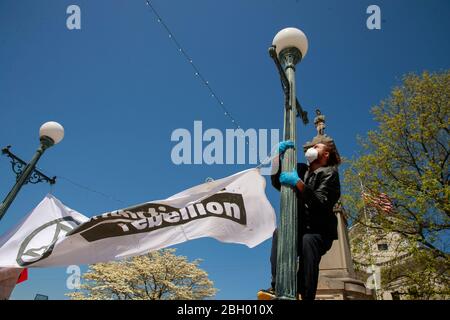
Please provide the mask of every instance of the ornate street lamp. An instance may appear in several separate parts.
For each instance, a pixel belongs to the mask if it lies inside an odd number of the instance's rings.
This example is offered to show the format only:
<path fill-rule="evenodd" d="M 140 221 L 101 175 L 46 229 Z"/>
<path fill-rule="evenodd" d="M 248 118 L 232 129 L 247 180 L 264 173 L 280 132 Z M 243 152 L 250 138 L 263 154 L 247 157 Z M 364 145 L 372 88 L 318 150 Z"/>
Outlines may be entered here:
<path fill-rule="evenodd" d="M 35 169 L 36 164 L 46 149 L 60 142 L 64 136 L 64 128 L 59 123 L 51 121 L 45 123 L 41 126 L 39 131 L 40 141 L 40 145 L 32 159 L 28 164 L 10 152 L 10 146 L 2 149 L 2 153 L 11 158 L 12 167 L 17 176 L 16 182 L 15 184 L 4 200 L 0 205 L 0 220 L 1 220 L 23 185 L 29 182 L 32 183 L 38 183 L 44 181 L 54 184 L 56 177 L 50 178 L 39 171 Z"/>
<path fill-rule="evenodd" d="M 285 28 L 277 33 L 273 40 L 272 47 L 269 48 L 269 53 L 274 60 L 279 70 L 283 89 L 285 93 L 284 134 L 284 140 L 290 140 L 296 143 L 296 114 L 301 116 L 305 124 L 308 122 L 306 113 L 302 109 L 296 98 L 295 75 L 295 65 L 301 61 L 306 55 L 308 48 L 308 41 L 306 36 L 301 30 L 294 28 Z M 281 199 L 280 222 L 278 228 L 277 269 L 275 284 L 275 291 L 278 299 L 297 299 L 297 243 L 298 235 L 297 227 L 298 223 L 297 210 L 297 197 L 294 189 L 290 187 L 281 185 Z M 288 149 L 285 154 L 282 160 L 282 171 L 291 171 L 297 168 L 296 149 Z"/>

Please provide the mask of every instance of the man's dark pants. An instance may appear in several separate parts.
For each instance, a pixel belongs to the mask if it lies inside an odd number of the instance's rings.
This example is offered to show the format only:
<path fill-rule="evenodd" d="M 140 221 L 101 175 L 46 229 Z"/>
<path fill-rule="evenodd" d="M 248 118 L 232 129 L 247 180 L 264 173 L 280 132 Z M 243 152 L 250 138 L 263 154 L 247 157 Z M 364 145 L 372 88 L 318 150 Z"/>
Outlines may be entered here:
<path fill-rule="evenodd" d="M 298 250 L 299 262 L 299 267 L 297 275 L 297 289 L 303 300 L 315 300 L 319 274 L 319 266 L 321 258 L 331 247 L 333 240 L 325 238 L 321 234 L 313 233 L 306 233 L 302 235 L 299 234 Z M 273 235 L 271 255 L 270 259 L 271 263 L 272 279 L 272 288 L 275 288 L 275 281 L 277 257 L 277 231 L 276 229 Z"/>

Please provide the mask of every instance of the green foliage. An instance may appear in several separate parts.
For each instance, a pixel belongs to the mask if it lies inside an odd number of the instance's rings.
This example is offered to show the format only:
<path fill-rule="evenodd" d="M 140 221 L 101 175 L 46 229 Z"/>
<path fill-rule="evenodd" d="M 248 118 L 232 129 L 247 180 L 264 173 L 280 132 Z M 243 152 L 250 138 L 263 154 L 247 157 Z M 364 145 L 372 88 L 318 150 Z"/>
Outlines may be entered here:
<path fill-rule="evenodd" d="M 431 252 L 427 250 L 419 250 L 411 255 L 400 264 L 394 264 L 389 268 L 385 268 L 382 273 L 381 283 L 385 283 L 384 290 L 388 290 L 392 289 L 402 295 L 402 298 L 409 299 L 419 299 L 426 300 L 436 298 L 450 298 L 450 288 L 448 285 L 448 263 L 442 258 L 433 256 Z M 403 289 L 399 290 L 395 287 L 400 284 Z"/>
<path fill-rule="evenodd" d="M 409 297 L 430 296 L 425 283 L 432 284 L 438 283 L 445 288 L 449 288 L 449 248 L 450 206 L 449 201 L 450 191 L 449 180 L 450 176 L 449 163 L 450 147 L 449 142 L 450 116 L 450 70 L 445 72 L 432 74 L 425 72 L 421 75 L 409 74 L 404 77 L 401 86 L 394 88 L 390 96 L 372 109 L 372 113 L 379 126 L 376 130 L 369 131 L 366 138 L 359 138 L 362 151 L 357 158 L 349 162 L 349 166 L 344 175 L 344 185 L 346 190 L 343 201 L 353 223 L 359 223 L 372 230 L 379 230 L 385 233 L 394 232 L 400 234 L 408 245 L 407 250 L 412 256 L 415 263 L 415 268 L 403 268 L 402 273 L 414 291 Z M 361 195 L 361 182 L 365 191 L 374 194 L 385 193 L 393 200 L 394 210 L 389 214 L 376 208 L 369 208 L 378 212 L 371 220 L 364 219 L 368 208 Z M 389 278 L 393 281 L 398 275 Z"/>

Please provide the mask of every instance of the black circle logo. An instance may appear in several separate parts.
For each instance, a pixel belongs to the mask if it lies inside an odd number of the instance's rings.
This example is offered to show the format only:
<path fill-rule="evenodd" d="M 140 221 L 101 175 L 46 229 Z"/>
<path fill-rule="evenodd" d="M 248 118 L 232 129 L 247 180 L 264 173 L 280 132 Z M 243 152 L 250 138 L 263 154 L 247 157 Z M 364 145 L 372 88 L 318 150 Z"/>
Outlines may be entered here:
<path fill-rule="evenodd" d="M 21 266 L 27 266 L 46 258 L 52 253 L 55 244 L 58 239 L 74 229 L 81 224 L 72 217 L 68 216 L 53 220 L 41 226 L 36 229 L 26 237 L 20 246 L 16 261 Z"/>

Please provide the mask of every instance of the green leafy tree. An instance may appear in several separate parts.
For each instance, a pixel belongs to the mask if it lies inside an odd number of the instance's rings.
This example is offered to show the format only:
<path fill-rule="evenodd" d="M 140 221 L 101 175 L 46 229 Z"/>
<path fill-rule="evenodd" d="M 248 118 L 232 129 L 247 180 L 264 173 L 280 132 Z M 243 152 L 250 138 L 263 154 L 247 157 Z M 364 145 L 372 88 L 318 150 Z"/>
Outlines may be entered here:
<path fill-rule="evenodd" d="M 402 239 L 402 253 L 406 252 L 410 255 L 408 267 L 398 268 L 384 274 L 383 278 L 386 285 L 400 277 L 411 290 L 410 298 L 430 298 L 433 294 L 448 293 L 449 283 L 449 247 L 450 209 L 449 164 L 450 146 L 449 142 L 450 88 L 450 70 L 444 72 L 431 74 L 425 71 L 422 75 L 409 74 L 404 76 L 402 84 L 392 90 L 390 97 L 371 109 L 379 128 L 368 132 L 367 138 L 359 138 L 362 151 L 356 159 L 352 160 L 344 174 L 345 194 L 342 199 L 350 214 L 351 221 L 362 225 L 373 232 L 392 233 L 399 234 Z M 393 210 L 384 210 L 362 197 L 362 190 L 374 199 L 383 194 L 387 195 Z M 360 254 L 370 245 L 359 244 Z M 372 214 L 370 219 L 366 219 L 368 208 Z"/>
<path fill-rule="evenodd" d="M 446 263 L 441 258 L 437 258 L 428 250 L 419 250 L 398 264 L 393 264 L 390 268 L 385 268 L 382 274 L 381 282 L 386 284 L 384 290 L 395 291 L 404 298 L 409 299 L 431 299 L 435 298 L 446 299 L 450 298 L 450 289 L 448 285 L 448 263 L 446 268 Z M 404 289 L 398 290 L 399 285 Z"/>
<path fill-rule="evenodd" d="M 82 275 L 83 282 L 79 291 L 66 294 L 72 299 L 79 300 L 177 300 L 199 300 L 214 296 L 217 290 L 213 286 L 213 282 L 208 278 L 208 274 L 199 267 L 200 260 L 189 262 L 186 257 L 174 255 L 176 249 L 165 249 L 121 261 L 90 265 L 88 271 Z"/>

